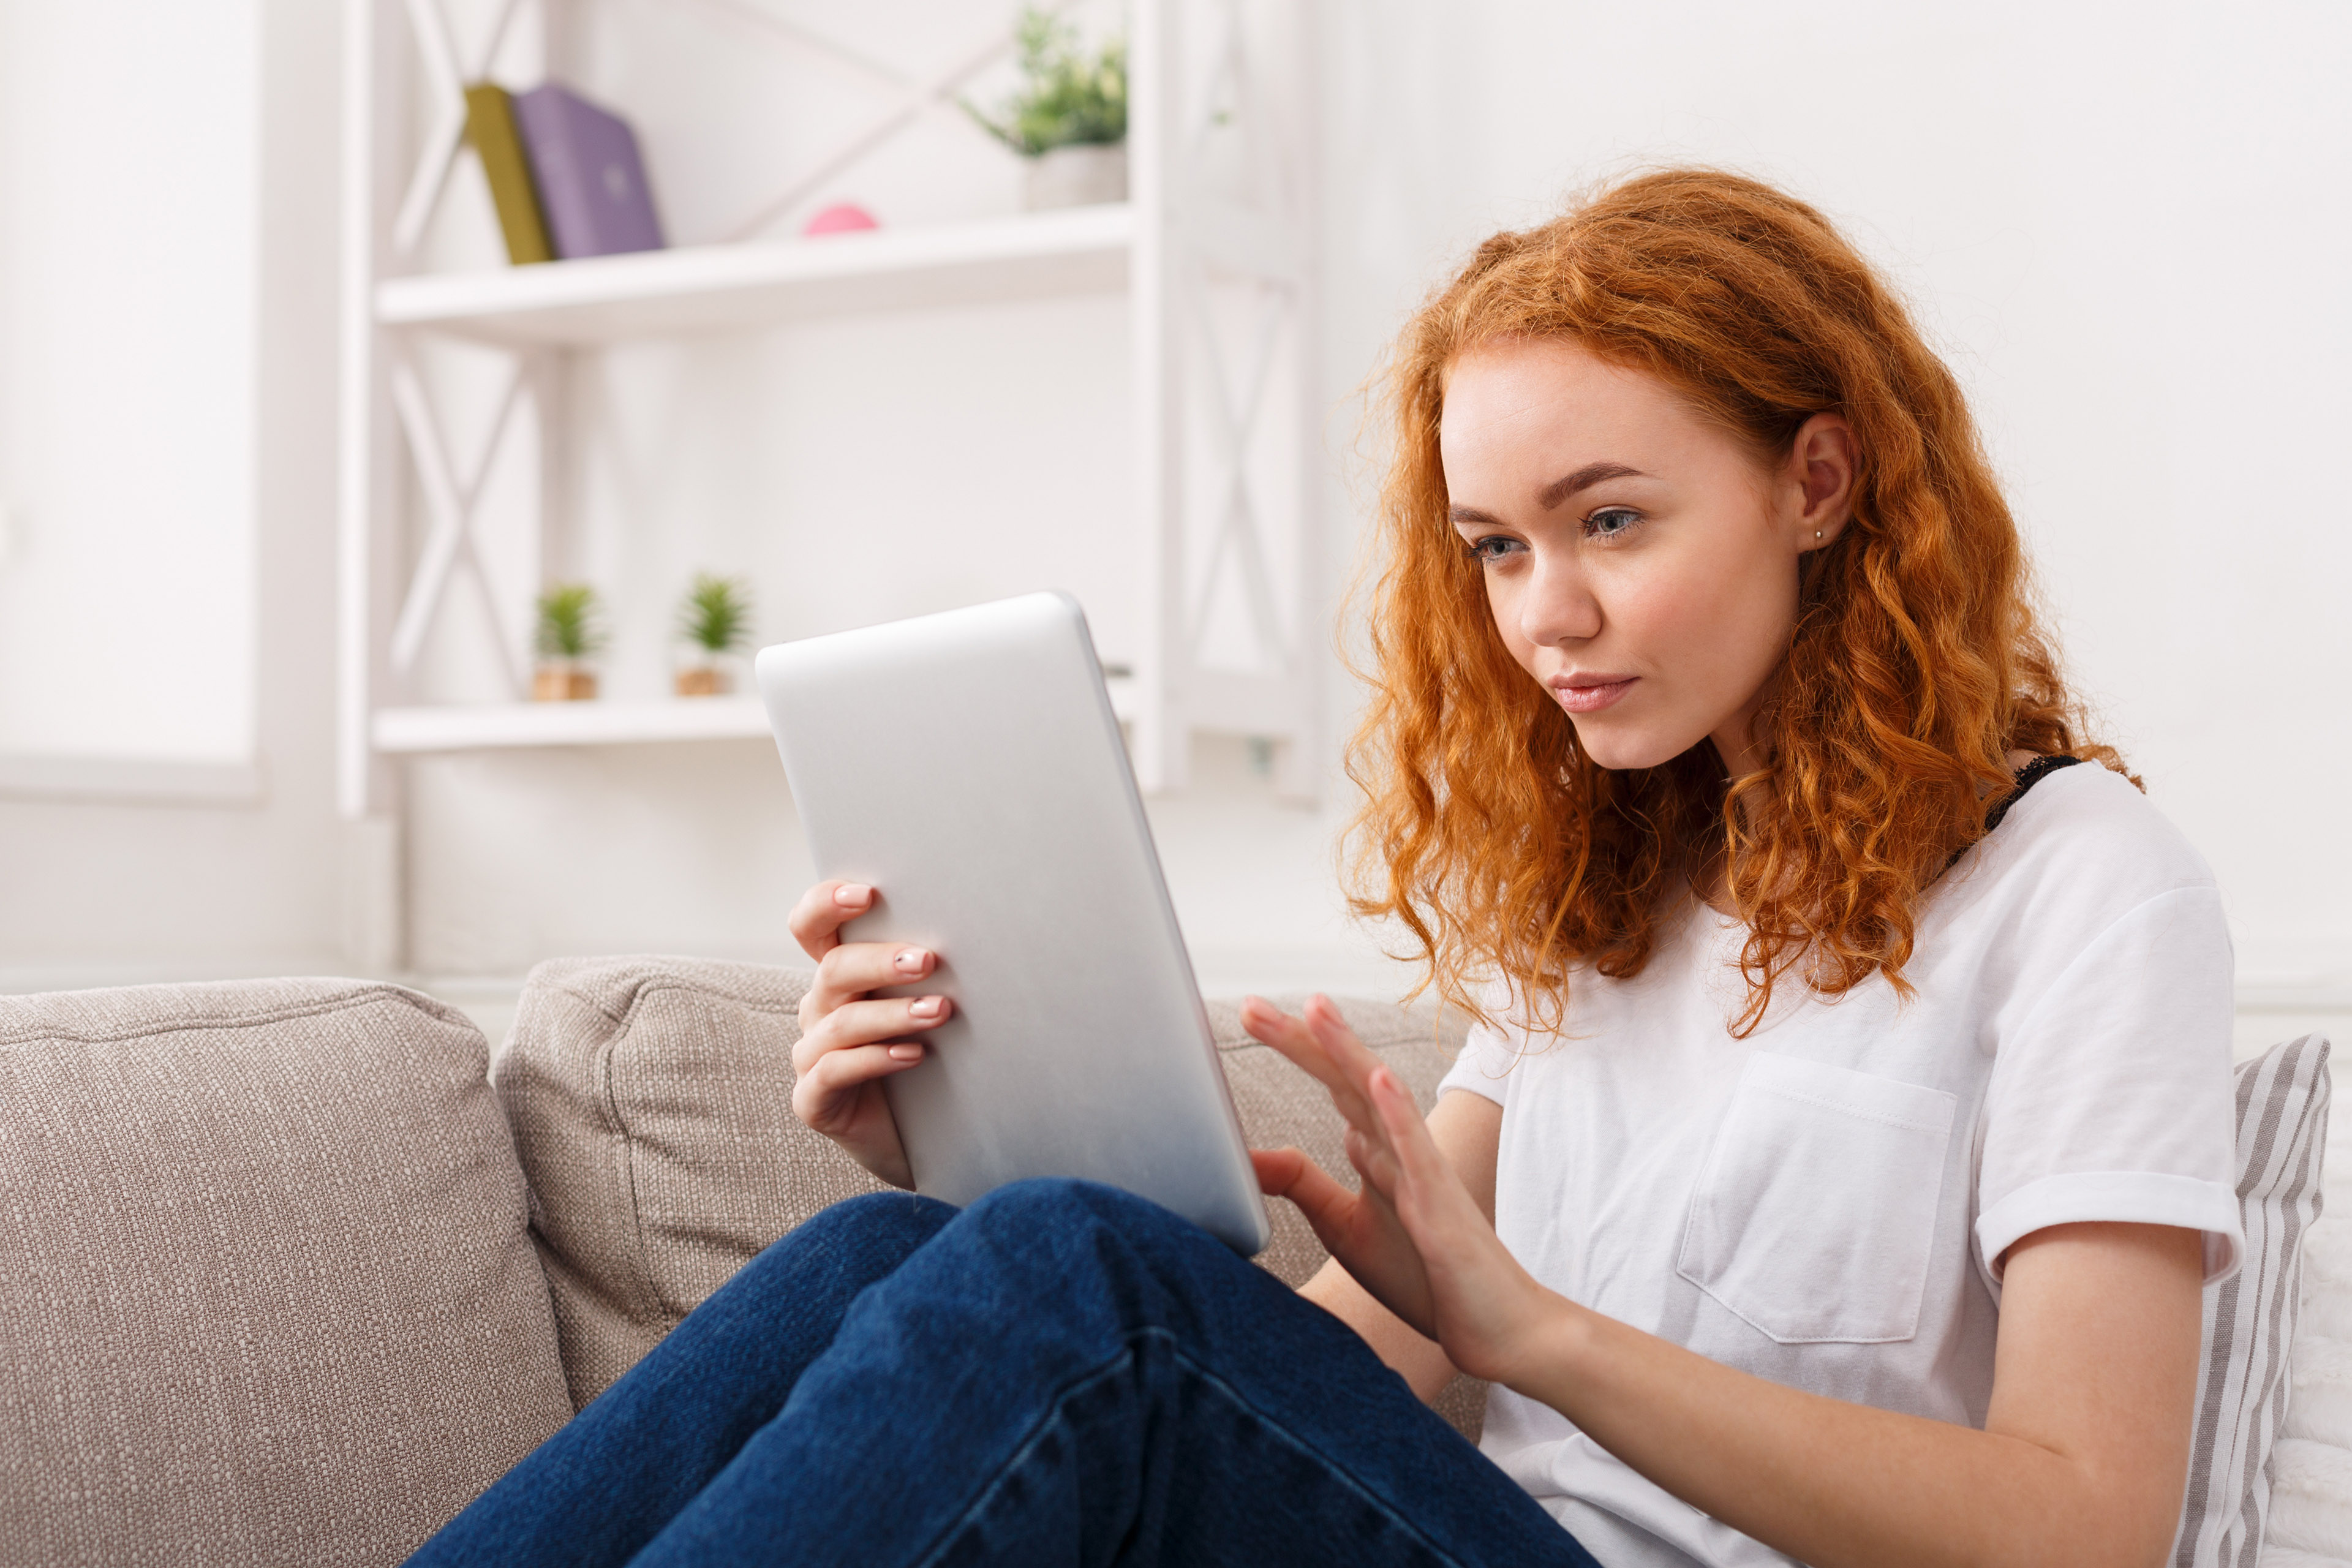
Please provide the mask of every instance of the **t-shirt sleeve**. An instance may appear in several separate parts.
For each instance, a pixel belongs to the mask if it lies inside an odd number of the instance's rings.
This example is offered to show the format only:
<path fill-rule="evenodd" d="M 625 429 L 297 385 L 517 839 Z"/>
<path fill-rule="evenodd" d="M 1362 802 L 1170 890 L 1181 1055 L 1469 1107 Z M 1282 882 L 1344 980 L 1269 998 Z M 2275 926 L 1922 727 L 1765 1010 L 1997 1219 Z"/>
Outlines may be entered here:
<path fill-rule="evenodd" d="M 1454 1064 L 1441 1080 L 1437 1089 L 1440 1097 L 1449 1090 L 1461 1089 L 1485 1098 L 1499 1105 L 1505 1104 L 1507 1088 L 1511 1079 L 1510 1069 L 1520 1055 L 1517 1046 L 1503 1031 L 1483 1022 L 1473 1027 Z"/>
<path fill-rule="evenodd" d="M 2231 944 L 2218 891 L 2209 885 L 2170 889 L 2137 905 L 2094 937 L 2016 1026 L 2000 1038 L 1984 1108 L 1975 1235 L 1979 1266 L 1997 1289 L 2002 1253 L 2020 1238 L 2048 1226 L 2096 1221 L 2175 1226 L 2202 1232 L 2207 1282 L 2233 1274 L 2244 1245 L 2235 1190 L 2231 1049 L 2233 976 Z"/>

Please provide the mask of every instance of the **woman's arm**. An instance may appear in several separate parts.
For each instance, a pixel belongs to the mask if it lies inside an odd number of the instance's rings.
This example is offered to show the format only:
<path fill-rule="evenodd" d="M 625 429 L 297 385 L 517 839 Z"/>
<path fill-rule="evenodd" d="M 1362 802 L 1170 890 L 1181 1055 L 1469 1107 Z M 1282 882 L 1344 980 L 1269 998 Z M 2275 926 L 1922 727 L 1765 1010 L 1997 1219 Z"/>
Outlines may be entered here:
<path fill-rule="evenodd" d="M 1288 1185 L 1327 1244 L 1407 1325 L 1437 1340 L 1453 1364 L 1552 1405 L 1633 1468 L 1710 1515 L 1818 1568 L 1888 1564 L 2069 1564 L 2080 1568 L 2140 1568 L 2160 1563 L 2174 1531 L 2186 1469 L 2200 1328 L 2200 1243 L 2194 1232 L 2152 1226 L 2073 1225 L 2035 1232 L 2009 1252 L 1990 1408 L 1984 1431 L 1817 1396 L 1742 1373 L 1581 1308 L 1542 1288 L 1502 1248 L 1486 1212 L 1429 1136 L 1400 1082 L 1349 1034 L 1335 1009 L 1318 1004 L 1304 1025 L 1260 1006 L 1248 1015 L 1252 1029 L 1330 1087 L 1350 1126 L 1349 1154 L 1366 1180 L 1360 1198 L 1307 1164 Z M 1419 1268 L 1364 1249 L 1388 1233 L 1353 1219 L 1350 1205 L 1391 1216 Z"/>
<path fill-rule="evenodd" d="M 1441 1346 L 1403 1321 L 1370 1293 L 1334 1258 L 1301 1288 L 1301 1293 L 1353 1327 L 1387 1365 L 1404 1378 L 1423 1402 L 1434 1399 L 1458 1373 Z M 1502 1111 L 1498 1105 L 1477 1095 L 1456 1090 L 1444 1095 L 1426 1121 L 1430 1135 L 1491 1225 Z M 1267 1191 L 1282 1194 L 1299 1173 L 1290 1171 L 1291 1182 L 1282 1182 L 1280 1169 Z M 1259 1155 L 1261 1176 L 1265 1175 L 1269 1156 Z"/>

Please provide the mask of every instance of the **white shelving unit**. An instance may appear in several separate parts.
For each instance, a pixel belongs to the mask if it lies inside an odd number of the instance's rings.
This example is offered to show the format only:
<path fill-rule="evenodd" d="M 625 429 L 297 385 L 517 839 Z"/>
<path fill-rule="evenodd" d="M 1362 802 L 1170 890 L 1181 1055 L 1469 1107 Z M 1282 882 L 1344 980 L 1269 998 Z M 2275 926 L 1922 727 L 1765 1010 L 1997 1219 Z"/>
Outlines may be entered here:
<path fill-rule="evenodd" d="M 478 473 L 459 473 L 414 352 L 427 336 L 482 344 L 511 356 L 506 393 L 476 449 L 493 455 L 520 404 L 535 400 L 542 425 L 562 421 L 565 356 L 656 336 L 750 332 L 796 321 L 977 303 L 1123 292 L 1129 300 L 1142 651 L 1113 689 L 1146 789 L 1181 788 L 1191 733 L 1208 729 L 1270 740 L 1286 793 L 1312 795 L 1320 617 L 1316 515 L 1321 416 L 1302 371 L 1297 396 L 1266 395 L 1276 344 L 1311 368 L 1316 319 L 1313 202 L 1311 1 L 1220 0 L 1130 0 L 1130 200 L 1118 205 L 793 240 L 750 237 L 727 244 L 456 274 L 420 271 L 422 243 L 462 148 L 462 84 L 482 77 L 521 5 L 537 5 L 545 36 L 560 38 L 573 0 L 490 0 L 497 19 L 477 60 L 460 61 L 441 0 L 347 0 L 339 684 L 341 807 L 352 819 L 397 814 L 399 757 L 455 751 L 765 738 L 764 719 L 752 697 L 537 704 L 520 700 L 529 676 L 509 647 L 502 677 L 515 700 L 420 706 L 409 689 L 453 581 L 478 566 Z M 882 143 L 1010 47 L 1010 3 L 1005 37 L 930 80 L 900 79 L 901 102 L 815 161 L 754 224 L 797 217 L 793 203 Z M 1293 133 L 1255 147 L 1263 199 L 1244 200 L 1199 176 L 1197 152 L 1238 101 L 1279 93 Z M 1206 668 L 1199 658 L 1213 595 L 1238 595 L 1266 661 L 1255 671 Z M 1239 281 L 1261 296 L 1256 340 L 1237 355 L 1221 348 L 1209 297 Z M 1246 464 L 1254 444 L 1295 443 L 1297 482 L 1272 499 L 1254 494 Z M 1271 5 L 1296 40 L 1278 63 L 1250 57 Z M 699 0 L 793 32 L 802 46 L 831 47 L 748 0 Z M 420 145 L 394 146 L 394 105 L 428 103 Z M 1286 575 L 1269 569 L 1266 520 L 1278 514 L 1297 566 Z M 541 534 L 564 527 L 560 482 L 542 473 Z M 840 50 L 844 68 L 874 78 L 875 62 Z"/>

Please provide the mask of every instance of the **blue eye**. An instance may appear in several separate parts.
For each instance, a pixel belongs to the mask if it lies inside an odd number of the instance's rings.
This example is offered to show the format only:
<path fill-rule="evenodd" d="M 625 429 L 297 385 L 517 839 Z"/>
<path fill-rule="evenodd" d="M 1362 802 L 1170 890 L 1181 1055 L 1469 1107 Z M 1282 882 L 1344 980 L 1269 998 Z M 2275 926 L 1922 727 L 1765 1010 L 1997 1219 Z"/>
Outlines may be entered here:
<path fill-rule="evenodd" d="M 1472 556 L 1483 564 L 1493 564 L 1500 562 L 1521 548 L 1518 542 L 1504 535 L 1489 535 L 1469 542 L 1468 549 Z"/>
<path fill-rule="evenodd" d="M 1627 508 L 1611 507 L 1599 510 L 1585 519 L 1584 529 L 1589 538 L 1608 539 L 1618 537 L 1629 531 L 1642 521 L 1640 514 Z"/>

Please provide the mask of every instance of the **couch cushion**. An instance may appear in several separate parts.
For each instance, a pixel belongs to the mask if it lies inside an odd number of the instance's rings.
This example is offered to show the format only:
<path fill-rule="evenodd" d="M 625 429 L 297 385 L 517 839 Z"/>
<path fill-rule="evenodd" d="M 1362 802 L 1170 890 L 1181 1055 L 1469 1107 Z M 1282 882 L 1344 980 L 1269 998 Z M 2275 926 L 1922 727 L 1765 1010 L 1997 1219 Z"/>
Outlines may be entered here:
<path fill-rule="evenodd" d="M 2281 1045 L 2235 1068 L 2237 1194 L 2242 1209 L 2246 1255 L 2238 1273 L 2206 1292 L 2198 1405 L 2182 1516 L 2172 1560 L 2177 1568 L 2210 1568 L 2265 1558 L 2264 1538 L 2275 1523 L 2293 1547 L 2321 1543 L 2294 1538 L 2308 1485 L 2290 1484 L 2278 1500 L 2290 1505 L 2273 1521 L 2274 1453 L 2291 1396 L 2290 1356 L 2296 1346 L 2305 1241 L 2322 1211 L 2322 1177 L 2330 1092 L 2327 1039 L 2309 1034 Z"/>
<path fill-rule="evenodd" d="M 2263 1568 L 2297 1562 L 2342 1567 L 2352 1556 L 2352 1216 L 2342 1203 L 2331 1202 L 2315 1213 L 2303 1237 L 2301 1312 L 2294 1326 L 2287 1370 L 2293 1385 L 2273 1453 L 2271 1505 L 2260 1556 Z M 2352 1171 L 2352 1117 L 2339 1121 L 2329 1113 L 2323 1150 L 2322 1172 Z M 2249 1269 L 2256 1266 L 2252 1248 L 2253 1215 L 2249 1207 Z"/>
<path fill-rule="evenodd" d="M 545 962 L 530 973 L 494 1076 L 535 1196 L 535 1221 L 573 1400 L 583 1406 L 657 1343 L 682 1317 L 765 1247 L 825 1205 L 882 1186 L 793 1115 L 791 1059 L 805 971 L 679 958 L 634 957 Z"/>
<path fill-rule="evenodd" d="M 537 1223 L 574 1398 L 583 1405 L 625 1372 L 696 1305 L 765 1247 L 828 1204 L 880 1185 L 793 1114 L 791 1060 L 804 971 L 676 958 L 634 957 L 550 962 L 532 971 L 495 1076 L 538 1202 Z M 1340 1150 L 1341 1125 L 1320 1088 L 1239 1029 L 1236 1003 L 1211 1003 L 1209 1012 L 1246 1135 L 1258 1147 L 1297 1143 L 1344 1179 L 1353 1180 Z M 1463 1029 L 1381 1003 L 1346 1000 L 1339 1005 L 1360 1034 L 1426 1104 L 1461 1043 Z M 1326 1256 L 1291 1205 L 1271 1204 L 1275 1239 L 1259 1261 L 1293 1284 L 1315 1271 Z M 1482 1391 L 1465 1381 L 1440 1408 L 1473 1431 Z"/>
<path fill-rule="evenodd" d="M 527 1191 L 486 1075 L 487 1044 L 464 1016 L 421 995 L 384 984 L 319 980 L 173 986 L 0 998 L 0 1481 L 7 1563 L 390 1564 L 400 1560 L 569 1416 L 546 1289 L 526 1231 Z"/>

